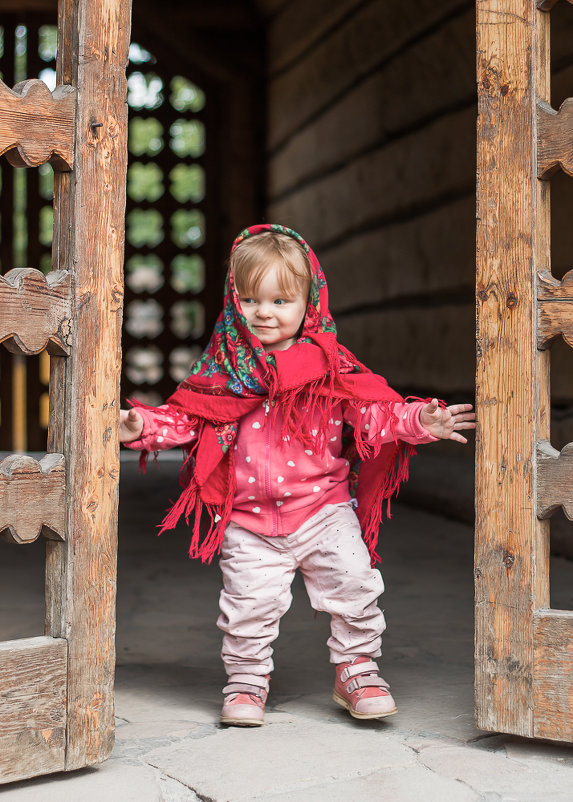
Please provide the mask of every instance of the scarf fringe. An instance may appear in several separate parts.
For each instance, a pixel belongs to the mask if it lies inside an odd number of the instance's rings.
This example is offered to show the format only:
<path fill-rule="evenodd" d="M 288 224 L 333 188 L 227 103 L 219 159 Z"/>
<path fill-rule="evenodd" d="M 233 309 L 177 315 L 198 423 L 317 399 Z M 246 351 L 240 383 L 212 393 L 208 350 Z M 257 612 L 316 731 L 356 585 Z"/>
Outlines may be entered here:
<path fill-rule="evenodd" d="M 401 483 L 408 480 L 409 472 L 409 461 L 416 453 L 415 447 L 408 443 L 402 442 L 392 468 L 383 479 L 375 495 L 375 500 L 370 509 L 366 518 L 362 521 L 363 537 L 369 551 L 372 567 L 382 560 L 376 551 L 378 542 L 379 530 L 382 520 L 385 501 L 387 506 L 386 511 L 387 518 L 391 518 L 391 497 L 398 494 Z"/>

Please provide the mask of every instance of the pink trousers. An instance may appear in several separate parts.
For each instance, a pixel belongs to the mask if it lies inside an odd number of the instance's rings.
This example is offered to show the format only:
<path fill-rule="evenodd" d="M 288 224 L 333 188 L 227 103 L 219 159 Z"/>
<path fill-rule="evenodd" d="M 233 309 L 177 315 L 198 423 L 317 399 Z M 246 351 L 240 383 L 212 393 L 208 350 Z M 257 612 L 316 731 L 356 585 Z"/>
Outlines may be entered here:
<path fill-rule="evenodd" d="M 341 504 L 326 505 L 289 536 L 267 537 L 253 533 L 232 522 L 226 528 L 220 563 L 223 575 L 223 589 L 220 596 L 220 615 L 216 624 L 224 632 L 222 658 L 228 675 L 245 674 L 263 676 L 273 670 L 271 645 L 278 635 L 280 619 L 289 608 L 292 600 L 291 585 L 297 568 L 301 570 L 312 608 L 331 614 L 331 636 L 327 643 L 332 664 L 348 661 L 359 655 L 380 656 L 381 635 L 385 628 L 384 617 L 376 602 L 384 587 L 380 571 L 370 568 L 370 558 L 362 537 L 358 520 L 349 501 Z"/>

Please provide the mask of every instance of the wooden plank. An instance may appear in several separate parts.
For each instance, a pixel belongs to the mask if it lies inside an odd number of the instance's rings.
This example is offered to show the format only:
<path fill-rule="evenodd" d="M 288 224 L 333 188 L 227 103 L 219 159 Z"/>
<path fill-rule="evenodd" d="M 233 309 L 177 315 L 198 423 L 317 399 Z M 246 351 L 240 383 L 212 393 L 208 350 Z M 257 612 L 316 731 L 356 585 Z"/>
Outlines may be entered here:
<path fill-rule="evenodd" d="M 299 57 L 332 29 L 340 25 L 345 17 L 364 4 L 364 0 L 337 0 L 336 4 L 329 0 L 313 0 L 312 4 L 303 0 L 293 0 L 280 8 L 278 13 L 268 27 L 268 69 L 271 76 L 278 71 L 284 69 Z"/>
<path fill-rule="evenodd" d="M 425 30 L 433 29 L 439 22 L 460 10 L 460 0 L 442 0 L 439 4 L 432 0 L 418 0 L 414 3 L 370 3 L 362 8 L 346 23 L 333 31 L 332 35 L 307 52 L 304 57 L 286 71 L 271 79 L 269 86 L 269 107 L 268 148 L 273 151 L 280 146 L 298 129 L 307 123 L 336 98 L 340 96 L 362 77 L 402 51 L 408 42 L 419 41 Z M 272 36 L 286 35 L 283 28 Z M 280 16 L 275 23 L 280 26 Z M 467 1 L 467 8 L 473 4 Z"/>
<path fill-rule="evenodd" d="M 538 444 L 537 453 L 538 461 L 537 484 L 537 514 L 539 518 L 549 518 L 553 512 L 561 507 L 568 519 L 573 521 L 573 443 L 567 444 L 560 452 L 547 441 L 543 441 Z"/>
<path fill-rule="evenodd" d="M 386 304 L 406 298 L 415 299 L 430 295 L 437 301 L 441 294 L 444 303 L 451 294 L 471 293 L 475 274 L 475 201 L 473 193 L 468 197 L 429 211 L 410 220 L 398 222 L 352 236 L 335 247 L 317 251 L 328 282 L 330 303 L 335 313 L 363 306 L 373 307 L 377 304 Z M 349 270 L 357 279 L 348 282 Z"/>
<path fill-rule="evenodd" d="M 371 228 L 396 218 L 418 213 L 442 198 L 452 199 L 461 194 L 471 192 L 474 185 L 474 162 L 467 146 L 475 137 L 475 111 L 471 108 L 458 113 L 449 114 L 435 121 L 422 131 L 410 134 L 378 150 L 369 152 L 333 173 L 269 205 L 267 218 L 299 230 L 317 249 L 340 242 L 357 230 Z"/>
<path fill-rule="evenodd" d="M 476 717 L 479 728 L 533 736 L 533 608 L 549 606 L 548 522 L 538 521 L 533 504 L 537 441 L 548 439 L 549 413 L 548 354 L 537 350 L 534 309 L 537 270 L 548 269 L 549 207 L 546 183 L 536 180 L 536 99 L 548 100 L 548 16 L 539 13 L 528 0 L 486 0 L 477 4 L 478 156 L 477 267 L 477 336 L 476 537 L 475 560 L 476 614 Z"/>
<path fill-rule="evenodd" d="M 573 346 L 573 271 L 569 271 L 564 277 L 562 281 L 556 280 L 548 271 L 538 276 L 538 329 L 537 338 L 538 348 L 543 349 L 549 348 L 560 335 L 569 346 Z"/>
<path fill-rule="evenodd" d="M 65 540 L 65 505 L 66 497 L 65 460 L 62 454 L 48 454 L 39 461 L 30 456 L 14 454 L 0 461 L 0 536 L 7 540 L 20 544 L 33 542 L 41 534 L 50 539 Z"/>
<path fill-rule="evenodd" d="M 270 158 L 268 166 L 268 194 L 271 201 L 303 182 L 307 182 L 352 159 L 365 150 L 381 146 L 390 138 L 395 138 L 413 127 L 422 126 L 461 103 L 473 105 L 475 94 L 475 62 L 473 54 L 475 41 L 475 9 L 469 8 L 467 12 L 449 20 L 422 40 L 405 49 L 342 97 L 290 138 L 286 144 Z M 397 93 L 397 87 L 408 87 L 408 93 Z"/>
<path fill-rule="evenodd" d="M 448 305 L 427 307 L 422 300 L 418 306 L 381 311 L 363 312 L 335 318 L 341 343 L 352 351 L 374 371 L 383 374 L 390 384 L 406 392 L 418 391 L 427 395 L 436 393 L 441 397 L 454 393 L 473 394 L 473 369 L 475 353 L 474 328 L 475 313 L 473 304 Z M 431 346 L 437 340 L 448 344 L 447 349 L 437 349 Z"/>
<path fill-rule="evenodd" d="M 59 15 L 58 80 L 77 86 L 75 171 L 56 176 L 54 267 L 71 271 L 74 279 L 75 320 L 70 357 L 53 368 L 64 382 L 50 397 L 56 413 L 63 414 L 65 426 L 49 433 L 52 444 L 60 437 L 68 468 L 67 545 L 50 549 L 48 562 L 47 621 L 51 634 L 66 637 L 69 645 L 66 770 L 103 761 L 111 753 L 114 737 L 114 700 L 113 695 L 119 458 L 118 425 L 122 306 L 127 118 L 125 70 L 128 57 L 131 4 L 125 0 L 60 0 Z M 103 124 L 95 129 L 90 124 L 95 121 Z"/>
<path fill-rule="evenodd" d="M 50 161 L 55 170 L 70 170 L 73 165 L 73 146 L 75 103 L 74 91 L 72 87 L 64 85 L 57 86 L 54 92 L 50 91 L 44 82 L 37 79 L 29 79 L 16 84 L 12 90 L 0 80 L 0 155 L 5 154 L 12 165 L 34 167 Z"/>
<path fill-rule="evenodd" d="M 533 687 L 535 696 L 534 737 L 573 742 L 573 611 L 539 610 L 534 615 L 534 636 L 535 642 Z"/>
<path fill-rule="evenodd" d="M 71 314 L 71 275 L 66 271 L 53 271 L 45 275 L 40 271 L 32 268 L 16 268 L 0 277 L 0 339 L 12 353 L 36 354 L 47 348 L 49 353 L 62 355 L 69 354 Z"/>
<path fill-rule="evenodd" d="M 548 178 L 560 168 L 569 175 L 573 175 L 573 98 L 567 98 L 561 105 L 558 111 L 554 110 L 548 102 L 539 101 L 537 105 L 538 145 L 537 149 L 538 177 L 543 178 Z"/>
<path fill-rule="evenodd" d="M 11 641 L 0 642 L 0 783 L 12 782 L 32 776 L 63 770 L 65 760 L 66 690 L 67 645 L 65 640 L 46 637 L 38 637 Z"/>

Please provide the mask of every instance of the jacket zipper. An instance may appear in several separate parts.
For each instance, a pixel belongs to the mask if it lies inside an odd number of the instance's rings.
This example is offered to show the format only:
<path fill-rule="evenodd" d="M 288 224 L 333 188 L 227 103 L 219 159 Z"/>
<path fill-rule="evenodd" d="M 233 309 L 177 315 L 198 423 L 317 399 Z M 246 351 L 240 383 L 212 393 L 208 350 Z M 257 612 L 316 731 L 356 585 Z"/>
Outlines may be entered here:
<path fill-rule="evenodd" d="M 272 524 L 272 536 L 276 536 L 278 533 L 278 515 L 276 505 L 273 501 L 271 494 L 270 462 L 271 454 L 271 427 L 270 422 L 266 419 L 265 424 L 267 432 L 266 443 L 266 455 L 265 478 L 265 483 L 268 500 L 271 506 Z"/>

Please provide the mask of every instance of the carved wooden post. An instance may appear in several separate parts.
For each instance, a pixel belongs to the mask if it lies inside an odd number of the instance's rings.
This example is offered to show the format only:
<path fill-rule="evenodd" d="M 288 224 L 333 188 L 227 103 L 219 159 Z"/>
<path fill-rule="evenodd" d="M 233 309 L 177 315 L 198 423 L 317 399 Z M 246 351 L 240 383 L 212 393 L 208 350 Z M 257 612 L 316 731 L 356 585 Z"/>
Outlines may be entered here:
<path fill-rule="evenodd" d="M 59 0 L 58 83 L 73 84 L 77 93 L 74 171 L 55 175 L 53 268 L 68 271 L 72 277 L 74 311 L 70 357 L 52 357 L 49 450 L 65 453 L 67 469 L 67 542 L 48 542 L 47 575 L 47 634 L 68 640 L 67 744 L 65 769 L 72 769 L 105 759 L 113 749 L 114 717 L 113 699 L 118 486 L 119 470 L 118 418 L 121 341 L 127 117 L 125 69 L 128 57 L 131 3 L 127 0 Z"/>
<path fill-rule="evenodd" d="M 548 270 L 549 208 L 547 185 L 537 179 L 535 144 L 537 140 L 536 102 L 549 100 L 548 16 L 537 10 L 532 0 L 485 0 L 477 4 L 477 75 L 479 95 L 478 138 L 477 287 L 477 390 L 476 543 L 475 566 L 476 588 L 476 721 L 480 728 L 533 736 L 533 610 L 549 607 L 548 556 L 548 522 L 537 519 L 535 505 L 536 442 L 549 439 L 548 354 L 537 350 L 535 323 L 537 270 Z"/>

